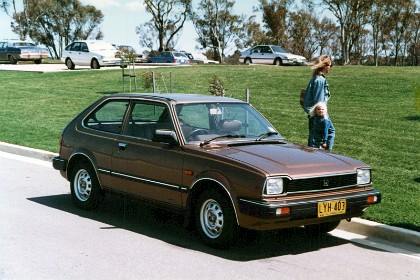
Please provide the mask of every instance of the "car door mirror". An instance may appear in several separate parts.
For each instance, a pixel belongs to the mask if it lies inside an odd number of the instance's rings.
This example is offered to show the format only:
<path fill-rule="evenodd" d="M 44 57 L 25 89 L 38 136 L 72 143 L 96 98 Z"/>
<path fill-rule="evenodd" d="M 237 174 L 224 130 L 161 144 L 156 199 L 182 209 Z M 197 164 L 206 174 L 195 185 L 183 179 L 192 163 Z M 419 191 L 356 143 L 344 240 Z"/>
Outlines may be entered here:
<path fill-rule="evenodd" d="M 178 140 L 175 131 L 171 130 L 163 129 L 157 129 L 153 137 L 153 142 L 157 142 L 166 143 L 170 145 L 170 146 L 174 146 L 178 145 Z"/>

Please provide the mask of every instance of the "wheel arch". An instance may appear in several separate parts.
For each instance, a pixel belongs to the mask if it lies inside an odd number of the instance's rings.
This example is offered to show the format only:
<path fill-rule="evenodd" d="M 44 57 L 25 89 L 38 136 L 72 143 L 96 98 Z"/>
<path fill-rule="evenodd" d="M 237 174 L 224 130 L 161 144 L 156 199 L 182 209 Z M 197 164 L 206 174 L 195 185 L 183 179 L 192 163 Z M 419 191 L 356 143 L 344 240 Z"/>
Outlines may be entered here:
<path fill-rule="evenodd" d="M 100 186 L 102 186 L 98 172 L 95 162 L 92 158 L 91 156 L 84 152 L 77 152 L 72 154 L 68 161 L 67 170 L 66 169 L 68 181 L 69 180 L 70 182 L 73 178 L 71 177 L 72 175 L 73 170 L 77 163 L 80 162 L 84 161 L 92 166 L 94 170 Z"/>
<path fill-rule="evenodd" d="M 209 176 L 211 174 L 206 174 L 207 176 L 203 176 L 198 179 L 193 183 L 186 201 L 186 221 L 187 225 L 191 225 L 191 222 L 194 220 L 193 215 L 196 206 L 196 202 L 199 196 L 206 190 L 210 189 L 214 189 L 218 191 L 222 195 L 227 198 L 227 199 L 231 204 L 235 214 L 236 223 L 239 225 L 238 215 L 237 210 L 237 204 L 235 199 L 236 195 L 232 193 L 230 185 L 226 178 L 220 177 L 223 175 L 217 174 L 219 175 L 217 179 L 213 176 Z"/>

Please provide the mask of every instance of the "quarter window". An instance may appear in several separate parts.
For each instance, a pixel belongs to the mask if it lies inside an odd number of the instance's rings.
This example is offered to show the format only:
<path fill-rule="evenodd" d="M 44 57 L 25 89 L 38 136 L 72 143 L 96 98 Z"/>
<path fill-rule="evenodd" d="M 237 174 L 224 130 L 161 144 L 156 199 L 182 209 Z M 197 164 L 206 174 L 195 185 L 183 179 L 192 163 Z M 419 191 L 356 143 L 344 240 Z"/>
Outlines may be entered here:
<path fill-rule="evenodd" d="M 120 133 L 122 127 L 123 121 L 128 105 L 128 100 L 114 100 L 104 104 L 94 111 L 85 119 L 84 124 L 87 127 L 98 130 L 113 133 Z"/>

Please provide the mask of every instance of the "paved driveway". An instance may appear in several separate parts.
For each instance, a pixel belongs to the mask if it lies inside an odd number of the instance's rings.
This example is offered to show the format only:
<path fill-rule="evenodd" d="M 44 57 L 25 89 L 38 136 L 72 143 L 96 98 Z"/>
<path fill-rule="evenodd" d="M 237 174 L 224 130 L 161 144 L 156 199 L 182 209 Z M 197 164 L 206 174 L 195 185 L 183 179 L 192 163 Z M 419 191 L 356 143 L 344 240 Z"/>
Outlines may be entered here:
<path fill-rule="evenodd" d="M 94 70 L 87 66 L 76 66 L 76 69 L 72 70 L 68 70 L 64 63 L 60 64 L 41 64 L 23 63 L 21 64 L 0 64 L 0 71 L 4 70 L 9 71 L 22 71 L 35 72 L 44 73 L 51 72 L 74 71 L 85 71 L 89 70 L 92 71 L 115 70 L 122 69 L 118 66 L 102 67 L 98 70 Z M 162 66 L 180 66 L 177 64 L 171 64 L 167 63 L 163 64 L 153 64 L 153 65 L 145 63 L 140 65 L 136 65 L 135 68 L 154 68 Z"/>

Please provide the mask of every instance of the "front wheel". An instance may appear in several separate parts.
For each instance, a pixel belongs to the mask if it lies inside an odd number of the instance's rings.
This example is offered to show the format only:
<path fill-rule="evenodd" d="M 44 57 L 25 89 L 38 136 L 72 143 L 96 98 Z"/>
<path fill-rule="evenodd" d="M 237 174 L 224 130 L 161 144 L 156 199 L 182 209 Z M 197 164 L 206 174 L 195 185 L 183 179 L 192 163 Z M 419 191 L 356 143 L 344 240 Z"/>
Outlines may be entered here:
<path fill-rule="evenodd" d="M 93 58 L 95 59 L 92 59 L 91 64 L 91 68 L 94 69 L 100 69 L 100 65 L 97 59 Z"/>
<path fill-rule="evenodd" d="M 275 58 L 274 65 L 279 66 L 283 65 L 282 60 L 279 58 L 277 58 L 276 60 Z"/>
<path fill-rule="evenodd" d="M 9 59 L 10 64 L 17 64 L 18 60 L 12 55 L 11 56 L 10 54 Z"/>
<path fill-rule="evenodd" d="M 215 190 L 207 190 L 199 197 L 197 206 L 195 210 L 195 222 L 197 234 L 203 243 L 209 246 L 217 248 L 226 248 L 233 244 L 238 235 L 239 227 L 237 224 L 233 207 L 229 200 L 224 196 Z"/>
<path fill-rule="evenodd" d="M 103 200 L 104 196 L 103 192 L 101 188 L 95 172 L 92 166 L 85 162 L 81 162 L 76 164 L 72 171 L 71 181 L 70 185 L 72 198 L 74 203 L 80 208 L 87 210 L 89 210 L 97 208 Z"/>
<path fill-rule="evenodd" d="M 249 58 L 245 58 L 244 63 L 245 64 L 251 64 L 252 62 L 253 61 Z"/>

